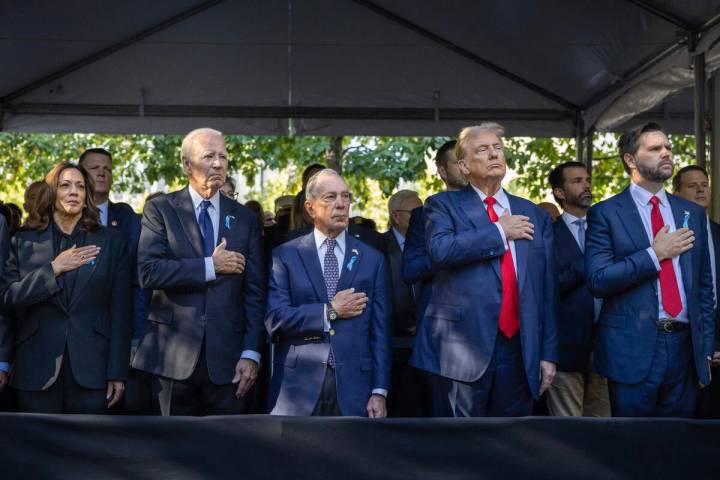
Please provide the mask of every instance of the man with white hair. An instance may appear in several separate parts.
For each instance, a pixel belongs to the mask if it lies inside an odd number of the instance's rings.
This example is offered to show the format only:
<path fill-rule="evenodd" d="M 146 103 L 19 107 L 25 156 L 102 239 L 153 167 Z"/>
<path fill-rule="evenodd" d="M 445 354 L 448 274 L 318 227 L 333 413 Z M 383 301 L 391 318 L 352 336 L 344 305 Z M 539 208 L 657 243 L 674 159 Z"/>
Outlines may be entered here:
<path fill-rule="evenodd" d="M 432 374 L 446 402 L 446 414 L 450 416 L 520 416 L 532 414 L 533 401 L 552 383 L 558 358 L 556 324 L 556 293 L 553 251 L 553 232 L 549 215 L 531 202 L 507 193 L 501 184 L 506 172 L 506 166 L 502 127 L 492 122 L 462 129 L 457 141 L 456 154 L 460 168 L 470 184 L 459 191 L 437 193 L 426 201 L 426 240 L 429 256 L 435 270 L 430 301 L 419 324 L 412 364 Z"/>
<path fill-rule="evenodd" d="M 338 173 L 330 169 L 323 169 L 311 177 L 307 184 L 305 207 L 314 224 L 314 230 L 274 249 L 269 288 L 266 327 L 277 343 L 269 397 L 269 410 L 275 415 L 358 416 L 381 418 L 387 416 L 386 399 L 390 385 L 390 301 L 388 297 L 387 271 L 382 253 L 348 234 L 350 195 L 347 185 Z"/>
<path fill-rule="evenodd" d="M 222 133 L 208 128 L 191 131 L 182 142 L 182 166 L 190 184 L 184 188 L 154 199 L 145 205 L 138 254 L 138 268 L 141 287 L 154 290 L 148 316 L 143 326 L 139 347 L 132 363 L 133 367 L 153 375 L 153 395 L 156 406 L 163 415 L 212 415 L 244 413 L 249 406 L 244 397 L 256 379 L 261 350 L 264 344 L 265 280 L 260 220 L 255 213 L 219 192 L 227 177 L 227 151 Z"/>

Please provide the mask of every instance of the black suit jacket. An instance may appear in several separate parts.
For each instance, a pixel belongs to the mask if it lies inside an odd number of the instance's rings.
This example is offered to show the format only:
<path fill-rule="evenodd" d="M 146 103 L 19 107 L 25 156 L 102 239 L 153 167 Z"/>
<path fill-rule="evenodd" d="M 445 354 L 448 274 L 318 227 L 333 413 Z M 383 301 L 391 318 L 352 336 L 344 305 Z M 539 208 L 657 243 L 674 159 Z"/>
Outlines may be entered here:
<path fill-rule="evenodd" d="M 553 223 L 555 256 L 557 268 L 559 299 L 557 320 L 558 328 L 559 352 L 559 361 L 558 370 L 565 372 L 584 372 L 587 368 L 592 348 L 594 309 L 594 300 L 587 287 L 585 276 L 585 258 L 567 225 L 563 219 L 559 219 Z"/>
<path fill-rule="evenodd" d="M 720 271 L 720 224 L 710 220 L 710 230 L 713 241 L 715 265 L 716 277 Z M 720 308 L 716 308 L 716 318 L 715 351 L 720 351 Z M 716 305 L 720 306 L 720 288 L 716 287 Z"/>
<path fill-rule="evenodd" d="M 392 298 L 392 317 L 394 336 L 399 337 L 414 336 L 415 318 L 415 302 L 413 294 L 412 287 L 403 281 L 402 272 L 402 251 L 392 231 L 392 229 L 382 234 L 385 245 L 386 256 L 390 275 Z"/>
<path fill-rule="evenodd" d="M 52 228 L 18 231 L 12 239 L 9 256 L 2 282 L 2 297 L 4 308 L 12 310 L 15 316 L 15 345 L 12 383 L 20 390 L 37 391 L 46 389 L 54 383 L 60 370 L 65 349 L 69 352 L 73 376 L 81 386 L 91 389 L 105 389 L 107 380 L 125 380 L 128 372 L 131 320 L 130 266 L 127 260 L 127 248 L 122 236 L 102 226 L 98 231 L 86 233 L 85 245 L 98 245 L 101 249 L 95 261 L 79 268 L 72 297 L 67 305 L 60 299 L 61 291 L 50 262 L 54 259 L 53 237 Z"/>
<path fill-rule="evenodd" d="M 225 237 L 227 241 L 227 249 L 242 253 L 246 259 L 245 271 L 239 275 L 217 274 L 215 281 L 205 282 L 205 261 L 202 254 L 202 239 L 189 192 L 187 188 L 153 199 L 144 209 L 138 254 L 138 267 L 141 286 L 154 290 L 147 319 L 144 323 L 137 352 L 133 359 L 133 367 L 147 372 L 177 380 L 187 379 L 193 373 L 204 341 L 209 375 L 212 382 L 218 385 L 231 383 L 237 362 L 245 349 L 261 352 L 264 344 L 265 272 L 260 222 L 256 214 L 232 199 L 220 195 L 220 228 L 218 242 Z"/>
<path fill-rule="evenodd" d="M 426 249 L 425 238 L 425 216 L 423 207 L 417 207 L 412 211 L 402 256 L 402 278 L 408 284 L 413 284 L 415 288 L 416 310 L 416 318 L 417 324 L 421 322 L 430 299 L 434 270 Z"/>
<path fill-rule="evenodd" d="M 147 307 L 144 304 L 144 296 L 140 287 L 137 272 L 137 251 L 140 233 L 140 218 L 135 212 L 130 205 L 123 203 L 108 202 L 108 228 L 120 232 L 126 241 L 128 248 L 128 259 L 131 265 L 131 272 L 133 291 L 133 337 L 138 338 Z"/>

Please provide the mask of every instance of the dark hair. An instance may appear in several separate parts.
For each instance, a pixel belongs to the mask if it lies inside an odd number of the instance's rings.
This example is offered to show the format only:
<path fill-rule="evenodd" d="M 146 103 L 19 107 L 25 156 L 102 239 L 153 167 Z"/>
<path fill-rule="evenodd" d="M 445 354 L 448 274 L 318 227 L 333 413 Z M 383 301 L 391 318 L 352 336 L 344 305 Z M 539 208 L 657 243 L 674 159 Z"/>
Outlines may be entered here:
<path fill-rule="evenodd" d="M 657 131 L 665 133 L 664 132 L 661 126 L 653 121 L 635 128 L 622 134 L 617 143 L 621 161 L 626 173 L 630 174 L 630 170 L 624 160 L 625 154 L 636 155 L 640 145 L 640 139 L 643 134 Z"/>
<path fill-rule="evenodd" d="M 227 175 L 226 178 L 225 183 L 229 183 L 233 190 L 234 192 L 236 189 L 236 184 L 234 180 L 231 176 Z"/>
<path fill-rule="evenodd" d="M 548 179 L 552 189 L 553 197 L 560 206 L 563 206 L 563 201 L 556 196 L 554 192 L 555 188 L 564 188 L 565 179 L 564 176 L 564 171 L 568 168 L 579 167 L 587 170 L 587 166 L 581 162 L 573 161 L 569 161 L 561 164 L 554 168 L 550 173 Z"/>
<path fill-rule="evenodd" d="M 87 155 L 95 153 L 96 154 L 100 154 L 104 155 L 108 157 L 112 164 L 112 156 L 109 151 L 104 148 L 97 147 L 87 149 L 80 155 L 79 159 L 78 164 L 82 166 L 85 159 Z"/>
<path fill-rule="evenodd" d="M 703 173 L 708 180 L 709 178 L 707 171 L 701 167 L 696 165 L 688 165 L 678 170 L 672 180 L 673 190 L 675 192 L 679 191 L 682 183 L 682 175 L 690 171 L 699 171 Z"/>
<path fill-rule="evenodd" d="M 310 165 L 304 169 L 302 176 L 302 191 L 304 192 L 306 187 L 309 180 L 318 170 L 322 170 L 327 168 L 323 165 L 315 163 Z"/>
<path fill-rule="evenodd" d="M 17 205 L 13 203 L 6 203 L 5 205 L 11 210 L 12 214 L 12 222 L 10 226 L 10 231 L 13 232 L 17 231 L 21 227 L 22 221 L 22 209 Z"/>
<path fill-rule="evenodd" d="M 261 227 L 264 223 L 264 211 L 261 203 L 255 200 L 250 200 L 245 203 L 245 206 L 255 213 L 260 220 Z"/>
<path fill-rule="evenodd" d="M 435 161 L 436 167 L 440 167 L 447 168 L 448 158 L 447 151 L 454 151 L 456 146 L 457 142 L 456 140 L 451 140 L 446 142 L 438 148 L 434 161 Z"/>
<path fill-rule="evenodd" d="M 93 199 L 94 193 L 94 187 L 91 179 L 88 173 L 83 167 L 70 162 L 65 161 L 58 164 L 46 175 L 45 180 L 47 187 L 42 189 L 38 194 L 36 208 L 38 215 L 37 219 L 28 218 L 27 227 L 31 229 L 40 230 L 46 229 L 51 220 L 55 205 L 57 194 L 58 185 L 62 174 L 65 170 L 72 169 L 78 170 L 82 175 L 85 185 L 85 205 L 82 211 L 80 222 L 83 229 L 90 232 L 95 231 L 100 228 L 99 213 Z"/>

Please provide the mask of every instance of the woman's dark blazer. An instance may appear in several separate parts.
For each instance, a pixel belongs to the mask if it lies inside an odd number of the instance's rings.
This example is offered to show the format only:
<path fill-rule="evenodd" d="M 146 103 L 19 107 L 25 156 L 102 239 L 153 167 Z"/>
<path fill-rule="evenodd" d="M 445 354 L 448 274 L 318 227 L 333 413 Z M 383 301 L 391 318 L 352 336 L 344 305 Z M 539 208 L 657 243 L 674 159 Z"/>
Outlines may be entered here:
<path fill-rule="evenodd" d="M 69 353 L 72 373 L 78 384 L 89 389 L 105 389 L 109 380 L 125 380 L 128 374 L 132 311 L 131 273 L 126 244 L 120 233 L 101 227 L 94 232 L 87 232 L 84 244 L 100 246 L 101 250 L 94 262 L 79 268 L 72 296 L 66 304 L 60 293 L 61 288 L 53 272 L 51 262 L 54 258 L 52 228 L 18 231 L 11 240 L 9 254 L 2 280 L 2 300 L 4 308 L 14 312 L 14 345 L 12 383 L 19 390 L 34 391 L 45 390 L 53 384 L 59 374 L 65 352 Z"/>

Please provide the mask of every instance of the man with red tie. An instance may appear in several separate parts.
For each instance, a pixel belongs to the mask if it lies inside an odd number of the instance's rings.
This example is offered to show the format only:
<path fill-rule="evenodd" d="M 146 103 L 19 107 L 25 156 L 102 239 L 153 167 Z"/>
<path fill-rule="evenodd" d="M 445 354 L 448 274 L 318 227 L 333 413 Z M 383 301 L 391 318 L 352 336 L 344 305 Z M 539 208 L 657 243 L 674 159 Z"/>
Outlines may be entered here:
<path fill-rule="evenodd" d="M 529 201 L 506 193 L 501 184 L 506 172 L 502 127 L 494 122 L 462 129 L 457 141 L 456 152 L 461 170 L 470 183 L 461 190 L 436 194 L 428 199 L 425 206 L 428 254 L 435 269 L 431 298 L 417 332 L 412 364 L 431 373 L 443 394 L 448 416 L 519 416 L 531 414 L 533 402 L 552 382 L 558 357 L 556 325 L 556 288 L 552 240 L 553 232 L 550 218 L 547 213 Z"/>
<path fill-rule="evenodd" d="M 631 180 L 631 185 L 621 193 L 592 207 L 589 212 L 586 240 L 586 273 L 591 294 L 603 299 L 593 365 L 597 373 L 608 378 L 612 416 L 659 416 L 690 417 L 693 413 L 699 388 L 710 383 L 709 364 L 713 350 L 714 328 L 714 300 L 709 256 L 706 213 L 700 205 L 666 193 L 662 184 L 673 175 L 674 165 L 670 142 L 658 124 L 651 123 L 622 134 L 618 144 L 623 165 Z"/>

